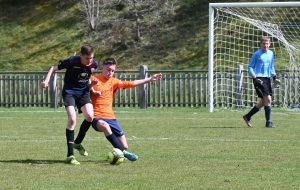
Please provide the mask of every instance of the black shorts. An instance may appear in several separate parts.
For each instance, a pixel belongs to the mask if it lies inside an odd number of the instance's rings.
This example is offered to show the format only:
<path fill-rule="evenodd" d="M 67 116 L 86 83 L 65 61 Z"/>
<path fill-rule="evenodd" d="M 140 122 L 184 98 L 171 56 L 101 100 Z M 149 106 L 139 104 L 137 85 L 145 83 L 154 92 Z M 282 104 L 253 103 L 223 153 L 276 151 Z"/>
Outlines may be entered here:
<path fill-rule="evenodd" d="M 271 82 L 270 78 L 262 77 L 257 77 L 257 79 L 259 79 L 263 81 L 263 84 L 262 85 L 257 83 L 255 84 L 254 85 L 257 95 L 259 98 L 263 98 L 263 96 L 268 96 L 268 95 L 272 96 L 272 91 Z"/>
<path fill-rule="evenodd" d="M 76 106 L 78 110 L 79 113 L 81 113 L 81 112 L 80 108 L 88 103 L 92 103 L 90 99 L 90 94 L 88 93 L 86 93 L 82 95 L 63 95 L 63 98 L 65 107 L 70 106 L 74 106 L 74 107 Z"/>

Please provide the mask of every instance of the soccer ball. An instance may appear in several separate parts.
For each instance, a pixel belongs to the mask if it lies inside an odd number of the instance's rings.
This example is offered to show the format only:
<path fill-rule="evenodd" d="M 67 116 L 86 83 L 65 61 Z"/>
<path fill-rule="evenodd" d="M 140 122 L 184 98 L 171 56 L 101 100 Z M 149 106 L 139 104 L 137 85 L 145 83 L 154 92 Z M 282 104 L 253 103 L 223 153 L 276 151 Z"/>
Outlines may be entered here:
<path fill-rule="evenodd" d="M 109 152 L 107 154 L 107 161 L 112 165 L 117 165 L 121 164 L 124 160 L 124 154 L 120 149 L 116 148 L 113 149 Z"/>

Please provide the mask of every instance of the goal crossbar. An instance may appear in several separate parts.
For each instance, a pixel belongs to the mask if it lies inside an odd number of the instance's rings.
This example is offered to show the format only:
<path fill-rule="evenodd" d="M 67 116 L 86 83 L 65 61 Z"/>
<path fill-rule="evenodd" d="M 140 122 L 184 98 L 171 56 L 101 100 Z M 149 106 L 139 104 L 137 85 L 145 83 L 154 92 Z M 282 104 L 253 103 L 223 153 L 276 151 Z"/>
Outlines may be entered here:
<path fill-rule="evenodd" d="M 239 3 L 209 3 L 209 9 L 215 7 L 283 7 L 300 6 L 300 2 L 241 2 Z"/>

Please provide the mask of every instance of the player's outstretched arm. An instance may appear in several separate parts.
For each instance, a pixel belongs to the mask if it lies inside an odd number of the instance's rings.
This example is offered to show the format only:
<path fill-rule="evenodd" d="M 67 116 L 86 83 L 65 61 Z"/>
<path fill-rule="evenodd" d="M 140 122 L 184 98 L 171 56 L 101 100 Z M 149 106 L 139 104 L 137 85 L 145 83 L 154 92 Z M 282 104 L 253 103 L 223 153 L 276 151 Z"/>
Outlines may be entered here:
<path fill-rule="evenodd" d="M 136 86 L 143 85 L 143 84 L 155 81 L 161 80 L 162 79 L 162 75 L 160 72 L 159 74 L 155 74 L 150 77 L 149 77 L 145 79 L 135 80 L 134 82 L 134 86 Z"/>
<path fill-rule="evenodd" d="M 161 80 L 162 78 L 162 74 L 160 73 L 158 74 L 154 74 L 154 75 L 149 78 L 151 78 L 151 82 L 154 81 Z"/>
<path fill-rule="evenodd" d="M 50 67 L 50 68 L 48 72 L 45 80 L 40 83 L 40 87 L 43 88 L 44 88 L 48 87 L 48 85 L 50 78 L 54 72 L 58 70 L 58 66 L 54 66 Z"/>

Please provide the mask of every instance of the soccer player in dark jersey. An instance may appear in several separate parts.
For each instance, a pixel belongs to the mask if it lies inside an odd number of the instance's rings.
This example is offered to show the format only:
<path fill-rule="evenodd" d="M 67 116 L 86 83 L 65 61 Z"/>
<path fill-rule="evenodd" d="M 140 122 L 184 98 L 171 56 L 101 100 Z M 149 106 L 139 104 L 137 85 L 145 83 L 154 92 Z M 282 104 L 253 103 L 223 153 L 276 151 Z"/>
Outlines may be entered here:
<path fill-rule="evenodd" d="M 68 116 L 68 121 L 66 129 L 67 149 L 67 162 L 75 165 L 80 163 L 75 159 L 74 155 L 73 148 L 79 149 L 80 154 L 87 156 L 87 153 L 81 144 L 74 145 L 74 131 L 76 123 L 76 116 L 75 105 L 79 111 L 83 113 L 85 119 L 82 125 L 87 125 L 84 123 L 91 123 L 94 117 L 93 108 L 90 98 L 90 88 L 95 81 L 90 81 L 91 74 L 96 70 L 98 66 L 98 62 L 94 60 L 94 49 L 91 45 L 87 44 L 81 47 L 80 56 L 73 56 L 68 59 L 64 60 L 60 60 L 58 66 L 52 66 L 48 72 L 45 80 L 40 84 L 41 88 L 45 88 L 48 87 L 48 83 L 53 73 L 58 70 L 66 69 L 64 80 L 64 84 L 62 92 L 62 96 L 64 101 L 64 105 Z M 81 130 L 79 133 L 86 135 Z M 88 129 L 85 129 L 85 133 Z"/>
<path fill-rule="evenodd" d="M 273 52 L 269 49 L 271 42 L 270 37 L 263 37 L 260 44 L 261 48 L 254 53 L 252 57 L 248 66 L 248 71 L 253 80 L 254 88 L 255 86 L 256 93 L 260 100 L 247 114 L 243 116 L 244 120 L 249 127 L 253 127 L 250 121 L 252 116 L 258 112 L 262 107 L 264 107 L 266 122 L 265 127 L 270 128 L 275 128 L 275 126 L 271 120 L 271 113 L 272 91 L 271 82 L 270 78 L 273 78 L 274 85 L 275 87 L 280 85 L 280 80 L 277 78 L 274 66 L 274 56 Z"/>

